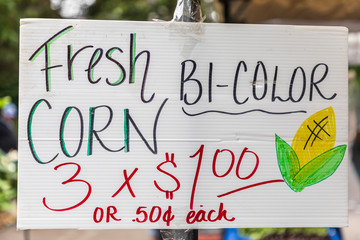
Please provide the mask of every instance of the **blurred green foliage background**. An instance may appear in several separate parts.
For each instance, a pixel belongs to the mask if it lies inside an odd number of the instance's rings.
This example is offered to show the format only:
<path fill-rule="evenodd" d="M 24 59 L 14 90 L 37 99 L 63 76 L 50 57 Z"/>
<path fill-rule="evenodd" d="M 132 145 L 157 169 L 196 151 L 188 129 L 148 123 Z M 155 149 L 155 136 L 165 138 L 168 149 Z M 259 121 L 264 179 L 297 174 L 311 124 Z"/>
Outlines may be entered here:
<path fill-rule="evenodd" d="M 50 8 L 50 4 L 49 0 L 0 0 L 0 97 L 11 96 L 12 100 L 17 104 L 18 94 L 19 50 L 19 19 L 22 18 L 39 18 L 38 17 L 53 18 L 59 17 L 58 13 Z"/>

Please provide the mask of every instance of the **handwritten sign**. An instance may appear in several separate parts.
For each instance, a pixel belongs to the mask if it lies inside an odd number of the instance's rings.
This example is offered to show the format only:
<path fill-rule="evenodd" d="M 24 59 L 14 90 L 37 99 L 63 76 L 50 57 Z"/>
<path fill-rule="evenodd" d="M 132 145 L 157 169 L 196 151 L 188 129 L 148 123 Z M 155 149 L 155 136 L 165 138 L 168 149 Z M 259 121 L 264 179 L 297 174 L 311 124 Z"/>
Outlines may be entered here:
<path fill-rule="evenodd" d="M 347 29 L 339 27 L 311 27 L 213 24 L 187 23 L 25 19 L 21 21 L 19 163 L 18 228 L 187 228 L 345 226 L 347 222 Z"/>

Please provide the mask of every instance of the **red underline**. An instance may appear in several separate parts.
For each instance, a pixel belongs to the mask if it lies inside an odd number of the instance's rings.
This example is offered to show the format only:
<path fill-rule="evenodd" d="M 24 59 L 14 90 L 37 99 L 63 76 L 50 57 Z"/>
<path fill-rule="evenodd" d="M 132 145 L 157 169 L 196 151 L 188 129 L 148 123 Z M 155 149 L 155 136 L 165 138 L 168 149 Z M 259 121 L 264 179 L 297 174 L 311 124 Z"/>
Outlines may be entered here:
<path fill-rule="evenodd" d="M 258 186 L 272 183 L 280 182 L 284 182 L 284 180 L 280 179 L 276 180 L 272 180 L 261 182 L 254 184 L 239 188 L 234 190 L 217 196 L 219 198 L 235 193 L 243 190 Z"/>

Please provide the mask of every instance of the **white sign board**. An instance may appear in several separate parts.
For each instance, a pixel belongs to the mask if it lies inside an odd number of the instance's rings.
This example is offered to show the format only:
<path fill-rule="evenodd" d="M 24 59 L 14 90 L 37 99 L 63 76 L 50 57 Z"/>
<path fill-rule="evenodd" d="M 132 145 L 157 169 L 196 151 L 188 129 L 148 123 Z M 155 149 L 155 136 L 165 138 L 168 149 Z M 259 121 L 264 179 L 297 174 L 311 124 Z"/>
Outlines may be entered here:
<path fill-rule="evenodd" d="M 21 21 L 19 163 L 18 228 L 172 228 L 285 227 L 346 226 L 347 219 L 347 29 L 339 27 L 310 27 L 187 23 L 25 19 Z"/>

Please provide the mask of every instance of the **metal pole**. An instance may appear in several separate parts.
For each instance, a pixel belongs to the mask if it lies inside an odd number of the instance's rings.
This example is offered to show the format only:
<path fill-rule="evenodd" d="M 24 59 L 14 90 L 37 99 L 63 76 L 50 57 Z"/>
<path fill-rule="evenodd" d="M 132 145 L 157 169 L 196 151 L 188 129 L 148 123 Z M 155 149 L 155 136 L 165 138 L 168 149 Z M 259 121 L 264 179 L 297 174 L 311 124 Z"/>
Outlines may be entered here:
<path fill-rule="evenodd" d="M 177 4 L 174 13 L 172 21 L 181 22 L 202 22 L 203 20 L 201 9 L 201 7 L 200 0 L 177 0 Z"/>
<path fill-rule="evenodd" d="M 172 21 L 179 22 L 202 22 L 203 20 L 201 8 L 200 0 L 177 0 L 177 4 L 174 13 Z M 161 236 L 163 240 L 198 240 L 198 229 L 163 229 L 165 230 L 160 230 Z"/>
<path fill-rule="evenodd" d="M 195 229 L 163 229 L 165 230 L 160 230 L 161 236 L 163 240 L 197 240 L 198 238 L 198 231 Z"/>
<path fill-rule="evenodd" d="M 24 235 L 24 240 L 30 240 L 30 230 L 25 230 L 23 231 Z"/>

